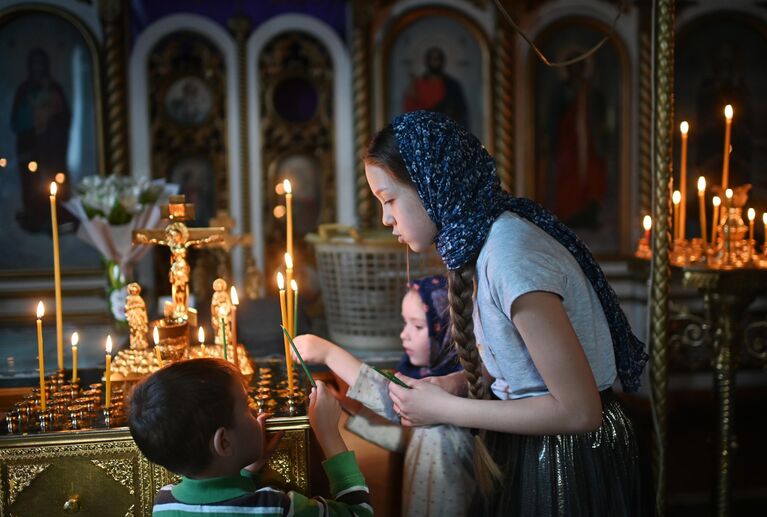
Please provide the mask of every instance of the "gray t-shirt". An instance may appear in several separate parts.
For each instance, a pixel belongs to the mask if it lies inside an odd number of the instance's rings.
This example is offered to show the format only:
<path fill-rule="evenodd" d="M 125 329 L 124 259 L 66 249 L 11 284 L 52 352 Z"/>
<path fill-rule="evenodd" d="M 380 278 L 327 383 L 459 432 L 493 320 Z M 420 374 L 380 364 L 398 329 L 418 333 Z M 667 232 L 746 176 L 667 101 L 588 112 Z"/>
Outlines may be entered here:
<path fill-rule="evenodd" d="M 476 337 L 481 357 L 489 374 L 495 379 L 491 389 L 499 399 L 513 399 L 547 394 L 548 390 L 511 318 L 512 303 L 523 294 L 535 291 L 551 292 L 559 296 L 582 346 L 599 389 L 604 390 L 612 385 L 617 375 L 612 342 L 607 322 L 597 295 L 574 258 L 568 250 L 536 225 L 510 212 L 505 212 L 495 221 L 477 259 L 477 289 L 473 315 Z"/>

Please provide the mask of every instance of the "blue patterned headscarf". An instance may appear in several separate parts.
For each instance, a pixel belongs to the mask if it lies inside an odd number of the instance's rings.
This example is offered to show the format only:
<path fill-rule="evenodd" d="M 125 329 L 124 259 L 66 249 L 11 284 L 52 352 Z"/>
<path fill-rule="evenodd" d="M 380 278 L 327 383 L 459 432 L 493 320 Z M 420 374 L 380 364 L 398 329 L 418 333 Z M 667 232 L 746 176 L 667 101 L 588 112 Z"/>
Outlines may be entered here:
<path fill-rule="evenodd" d="M 593 256 L 572 230 L 557 220 L 554 215 L 532 200 L 514 197 L 502 190 L 493 159 L 478 139 L 461 126 L 444 115 L 427 111 L 417 111 L 404 114 L 394 119 L 392 126 L 400 153 L 427 213 L 437 227 L 436 248 L 449 270 L 459 269 L 476 257 L 484 243 L 495 219 L 505 211 L 510 211 L 535 224 L 564 246 L 575 258 L 597 294 L 609 325 L 614 348 L 617 371 L 625 391 L 636 391 L 640 383 L 640 376 L 648 357 L 644 350 L 644 344 L 634 336 L 614 292 Z"/>
<path fill-rule="evenodd" d="M 416 280 L 410 282 L 408 288 L 419 295 L 424 307 L 430 343 L 430 365 L 422 367 L 411 364 L 408 354 L 404 354 L 396 369 L 410 377 L 415 379 L 431 376 L 442 376 L 460 370 L 461 366 L 454 348 L 450 344 L 450 338 L 449 333 L 450 321 L 448 301 L 447 280 L 444 275 L 435 275 Z"/>

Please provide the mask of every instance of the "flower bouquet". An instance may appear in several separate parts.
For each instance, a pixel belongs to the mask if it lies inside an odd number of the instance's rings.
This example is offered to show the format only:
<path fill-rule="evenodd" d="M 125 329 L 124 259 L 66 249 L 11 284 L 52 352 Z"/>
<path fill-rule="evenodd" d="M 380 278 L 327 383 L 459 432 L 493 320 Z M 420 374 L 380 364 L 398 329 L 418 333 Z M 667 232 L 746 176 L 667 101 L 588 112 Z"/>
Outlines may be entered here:
<path fill-rule="evenodd" d="M 127 285 L 131 278 L 132 267 L 148 249 L 145 245 L 132 246 L 132 233 L 135 229 L 154 228 L 159 224 L 161 217 L 160 205 L 167 203 L 168 196 L 175 194 L 178 189 L 177 185 L 167 183 L 163 180 L 137 180 L 131 177 L 112 175 L 105 177 L 94 175 L 84 178 L 76 187 L 73 196 L 62 205 L 80 220 L 77 236 L 98 250 L 104 262 L 107 279 L 107 299 L 111 313 L 118 324 L 127 325 L 124 309 Z"/>

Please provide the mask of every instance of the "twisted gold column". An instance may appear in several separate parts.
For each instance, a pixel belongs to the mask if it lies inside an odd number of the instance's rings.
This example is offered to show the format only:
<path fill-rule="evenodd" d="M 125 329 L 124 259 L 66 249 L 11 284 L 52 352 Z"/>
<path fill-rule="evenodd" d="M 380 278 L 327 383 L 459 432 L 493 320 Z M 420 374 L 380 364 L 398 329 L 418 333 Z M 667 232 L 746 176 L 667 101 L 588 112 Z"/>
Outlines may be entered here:
<path fill-rule="evenodd" d="M 248 36 L 252 29 L 252 23 L 249 17 L 241 14 L 233 16 L 228 23 L 229 27 L 235 38 L 237 49 L 237 61 L 238 93 L 240 150 L 239 150 L 241 165 L 241 184 L 239 188 L 242 199 L 242 228 L 245 233 L 250 232 L 251 212 L 250 192 L 249 147 L 248 109 L 247 86 L 247 66 L 246 45 Z M 236 116 L 231 113 L 227 117 Z"/>
<path fill-rule="evenodd" d="M 641 32 L 639 38 L 639 166 L 639 208 L 641 217 L 651 212 L 652 202 L 652 121 L 653 110 L 652 95 L 652 42 L 649 30 L 645 32 Z"/>
<path fill-rule="evenodd" d="M 129 157 L 127 145 L 127 100 L 126 47 L 127 47 L 124 15 L 126 11 L 121 0 L 100 0 L 99 5 L 99 10 L 103 25 L 104 33 L 104 56 L 106 91 L 106 109 L 105 120 L 107 167 L 107 174 L 128 174 L 129 168 Z"/>
<path fill-rule="evenodd" d="M 669 198 L 668 185 L 671 174 L 673 133 L 674 49 L 674 0 L 657 0 L 654 5 L 653 18 L 655 40 L 654 45 L 654 152 L 653 215 L 654 229 L 653 236 L 650 344 L 651 365 L 650 369 L 653 419 L 654 424 L 653 461 L 656 513 L 658 517 L 665 516 L 667 420 L 667 389 L 668 303 L 670 270 L 669 259 Z"/>
<path fill-rule="evenodd" d="M 493 83 L 494 95 L 494 105 L 495 145 L 494 154 L 501 183 L 504 189 L 510 192 L 514 191 L 513 160 L 514 156 L 513 141 L 513 123 L 514 109 L 513 84 L 514 72 L 513 35 L 503 17 L 497 16 L 496 30 L 497 36 L 494 57 L 494 79 Z"/>
<path fill-rule="evenodd" d="M 354 2 L 353 7 L 354 27 L 352 33 L 353 100 L 354 112 L 355 150 L 358 161 L 365 150 L 372 136 L 371 125 L 370 96 L 370 41 L 371 19 L 370 6 L 365 2 Z M 356 187 L 357 213 L 360 227 L 367 228 L 374 226 L 375 205 L 365 177 L 363 163 L 357 161 Z"/>

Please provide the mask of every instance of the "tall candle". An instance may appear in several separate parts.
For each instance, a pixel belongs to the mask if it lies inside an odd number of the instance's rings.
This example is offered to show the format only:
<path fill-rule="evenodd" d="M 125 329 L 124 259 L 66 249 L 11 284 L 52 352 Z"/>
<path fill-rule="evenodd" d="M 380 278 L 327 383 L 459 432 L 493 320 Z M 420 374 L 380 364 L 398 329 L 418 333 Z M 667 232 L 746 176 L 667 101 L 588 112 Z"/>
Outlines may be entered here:
<path fill-rule="evenodd" d="M 723 157 L 722 180 L 722 189 L 726 191 L 728 189 L 729 173 L 729 159 L 731 143 L 731 132 L 733 113 L 733 107 L 729 104 L 725 106 L 724 111 L 726 122 Z"/>
<path fill-rule="evenodd" d="M 232 305 L 231 313 L 232 329 L 233 360 L 235 365 L 239 369 L 238 347 L 237 328 L 237 310 L 239 303 L 238 295 L 235 287 L 231 285 L 230 292 L 230 297 Z"/>
<path fill-rule="evenodd" d="M 54 282 L 56 311 L 55 309 L 56 323 L 57 353 L 57 366 L 59 371 L 64 371 L 63 336 L 62 302 L 61 287 L 61 274 L 60 265 L 59 242 L 56 205 L 57 184 L 53 181 L 50 185 L 50 199 L 53 243 L 54 267 Z"/>
<path fill-rule="evenodd" d="M 293 280 L 293 262 L 291 253 L 286 253 L 284 257 L 286 268 L 286 286 L 287 314 L 287 323 L 286 327 L 291 335 L 294 335 L 293 314 L 293 297 L 291 292 Z"/>
<path fill-rule="evenodd" d="M 42 327 L 42 319 L 44 315 L 44 305 L 42 301 L 39 301 L 37 308 L 37 327 L 38 349 L 39 373 L 40 405 L 42 411 L 46 410 L 46 395 L 44 373 L 45 375 L 44 364 L 43 342 Z"/>
<path fill-rule="evenodd" d="M 749 261 L 750 261 L 754 248 L 754 232 L 755 218 L 756 214 L 754 208 L 749 208 L 747 213 L 749 222 L 749 230 L 748 253 L 748 257 Z"/>
<path fill-rule="evenodd" d="M 78 350 L 79 336 L 78 332 L 73 332 L 71 337 L 72 355 L 72 382 L 73 384 L 77 383 L 78 379 L 77 375 L 78 371 Z"/>
<path fill-rule="evenodd" d="M 704 253 L 707 246 L 707 233 L 705 201 L 705 197 L 706 181 L 704 176 L 700 176 L 697 183 L 699 206 L 699 214 L 701 230 L 701 240 Z"/>
<path fill-rule="evenodd" d="M 712 248 L 716 248 L 717 242 L 717 229 L 719 222 L 721 200 L 719 196 L 714 196 L 712 199 L 713 208 L 712 221 L 712 227 L 711 244 Z"/>
<path fill-rule="evenodd" d="M 277 275 L 277 282 L 278 286 L 281 312 L 282 324 L 287 328 L 286 324 L 287 320 L 286 298 L 284 279 L 282 273 L 278 272 Z M 291 355 L 291 353 L 287 336 L 283 336 L 288 380 L 289 393 L 292 394 L 294 389 L 293 374 Z"/>
<path fill-rule="evenodd" d="M 680 169 L 680 185 L 679 189 L 681 194 L 680 211 L 680 226 L 678 234 L 680 239 L 686 239 L 686 208 L 687 188 L 686 184 L 687 168 L 687 148 L 689 125 L 685 120 L 680 124 L 681 138 L 681 154 L 680 158 L 681 162 Z"/>
<path fill-rule="evenodd" d="M 732 206 L 733 190 L 729 188 L 725 192 L 725 216 L 724 223 L 727 237 L 724 242 L 725 247 L 728 253 L 728 258 L 731 244 L 730 221 L 730 210 Z"/>
<path fill-rule="evenodd" d="M 679 212 L 681 199 L 681 195 L 680 191 L 676 190 L 672 194 L 673 210 L 673 230 L 674 240 L 680 239 L 679 216 Z"/>
<path fill-rule="evenodd" d="M 644 238 L 649 244 L 650 233 L 652 226 L 652 219 L 650 215 L 645 215 L 643 219 L 644 237 Z"/>
<path fill-rule="evenodd" d="M 205 357 L 205 336 L 204 329 L 201 325 L 198 330 L 198 340 L 200 347 L 200 356 Z"/>
<path fill-rule="evenodd" d="M 159 345 L 160 340 L 159 335 L 158 327 L 154 325 L 153 332 L 153 341 L 155 346 L 154 348 L 158 362 L 158 365 L 161 369 L 163 366 L 163 362 Z"/>
<path fill-rule="evenodd" d="M 105 403 L 105 407 L 107 408 L 111 407 L 111 364 L 112 340 L 111 335 L 108 335 L 106 341 L 106 348 L 105 346 L 106 354 L 106 363 L 105 376 L 106 386 Z"/>
<path fill-rule="evenodd" d="M 283 182 L 283 187 L 286 197 L 286 217 L 287 229 L 286 250 L 288 254 L 293 255 L 293 230 L 292 207 L 292 187 L 291 183 L 287 178 Z"/>
<path fill-rule="evenodd" d="M 297 335 L 297 325 L 298 303 L 298 288 L 296 280 L 292 280 L 290 285 L 293 292 L 293 300 L 294 298 L 293 307 L 293 317 L 292 321 L 293 325 L 293 336 Z"/>

